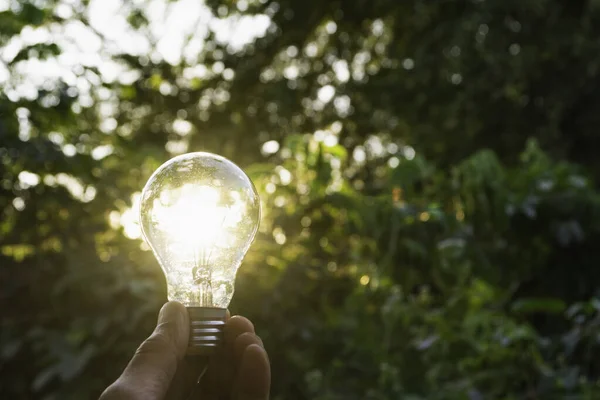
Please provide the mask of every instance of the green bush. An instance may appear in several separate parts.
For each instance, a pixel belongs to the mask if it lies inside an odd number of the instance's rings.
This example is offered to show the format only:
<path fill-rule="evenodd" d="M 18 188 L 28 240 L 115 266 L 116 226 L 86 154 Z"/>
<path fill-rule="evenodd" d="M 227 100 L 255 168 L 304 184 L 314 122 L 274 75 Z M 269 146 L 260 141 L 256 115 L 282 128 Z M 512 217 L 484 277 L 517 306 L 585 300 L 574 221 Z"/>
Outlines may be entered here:
<path fill-rule="evenodd" d="M 210 150 L 231 158 L 249 172 L 262 195 L 264 216 L 259 234 L 239 273 L 232 310 L 252 318 L 267 347 L 273 366 L 273 399 L 594 399 L 600 396 L 598 333 L 600 322 L 597 257 L 600 238 L 600 201 L 595 110 L 599 59 L 595 2 L 517 1 L 500 0 L 427 2 L 293 0 L 233 2 L 211 0 L 205 3 L 221 18 L 261 15 L 272 18 L 269 30 L 239 50 L 194 30 L 189 39 L 204 40 L 204 47 L 178 63 L 169 63 L 155 55 L 122 52 L 98 31 L 100 63 L 77 61 L 66 74 L 37 82 L 27 66 L 58 59 L 70 49 L 60 37 L 20 40 L 30 32 L 57 32 L 71 23 L 90 30 L 88 1 L 74 7 L 68 20 L 55 1 L 12 1 L 0 15 L 1 53 L 8 72 L 0 81 L 0 295 L 3 313 L 0 334 L 0 392 L 2 398 L 80 399 L 96 397 L 121 371 L 138 344 L 152 331 L 159 306 L 166 300 L 164 277 L 150 252 L 140 241 L 131 222 L 136 195 L 152 172 L 168 158 L 183 151 Z M 131 2 L 122 12 L 132 31 L 149 36 L 146 2 Z M 102 68 L 112 62 L 123 68 L 123 74 L 109 80 Z"/>

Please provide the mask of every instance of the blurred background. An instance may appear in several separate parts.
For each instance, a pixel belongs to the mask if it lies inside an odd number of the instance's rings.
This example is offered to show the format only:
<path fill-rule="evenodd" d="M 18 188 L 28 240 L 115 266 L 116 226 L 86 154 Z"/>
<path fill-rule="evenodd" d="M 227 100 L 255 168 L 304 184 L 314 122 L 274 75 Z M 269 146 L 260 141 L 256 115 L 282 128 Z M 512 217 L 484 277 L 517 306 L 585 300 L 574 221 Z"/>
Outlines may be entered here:
<path fill-rule="evenodd" d="M 390 399 L 600 399 L 600 265 L 598 260 L 600 237 L 600 134 L 600 2 L 596 0 L 334 0 L 132 0 L 0 0 L 0 397 L 7 399 L 81 399 L 97 397 L 120 373 L 141 340 L 151 332 L 166 294 L 165 279 L 156 261 L 141 240 L 136 211 L 140 191 L 153 170 L 173 155 L 200 150 L 219 153 L 239 164 L 251 175 L 261 194 L 264 214 L 259 235 L 240 270 L 231 311 L 251 317 L 265 342 L 273 364 L 273 400 Z"/>

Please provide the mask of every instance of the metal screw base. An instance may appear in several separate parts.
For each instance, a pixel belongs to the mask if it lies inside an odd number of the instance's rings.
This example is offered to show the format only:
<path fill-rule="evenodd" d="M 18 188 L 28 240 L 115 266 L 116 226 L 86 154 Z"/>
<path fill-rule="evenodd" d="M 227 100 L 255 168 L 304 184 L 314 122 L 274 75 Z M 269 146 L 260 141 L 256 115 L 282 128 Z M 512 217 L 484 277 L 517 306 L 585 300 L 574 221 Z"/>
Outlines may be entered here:
<path fill-rule="evenodd" d="M 190 321 L 190 334 L 187 355 L 209 355 L 215 352 L 217 348 L 223 340 L 223 333 L 226 317 L 226 309 L 220 308 L 198 307 L 187 307 Z"/>

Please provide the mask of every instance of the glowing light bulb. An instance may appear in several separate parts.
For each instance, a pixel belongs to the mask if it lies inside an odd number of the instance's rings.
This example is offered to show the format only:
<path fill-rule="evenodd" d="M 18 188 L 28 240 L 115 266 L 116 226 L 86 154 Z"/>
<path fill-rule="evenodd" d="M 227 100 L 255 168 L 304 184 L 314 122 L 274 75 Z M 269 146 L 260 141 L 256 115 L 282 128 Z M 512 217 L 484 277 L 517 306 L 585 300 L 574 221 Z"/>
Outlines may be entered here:
<path fill-rule="evenodd" d="M 217 346 L 221 338 L 227 308 L 234 293 L 234 283 L 237 271 L 256 234 L 260 219 L 260 200 L 253 184 L 247 175 L 236 165 L 223 157 L 208 153 L 197 152 L 181 155 L 170 160 L 157 169 L 148 181 L 142 193 L 140 208 L 140 218 L 143 234 L 159 262 L 165 274 L 168 288 L 168 298 L 182 303 L 187 307 L 191 321 L 189 354 L 207 354 Z"/>

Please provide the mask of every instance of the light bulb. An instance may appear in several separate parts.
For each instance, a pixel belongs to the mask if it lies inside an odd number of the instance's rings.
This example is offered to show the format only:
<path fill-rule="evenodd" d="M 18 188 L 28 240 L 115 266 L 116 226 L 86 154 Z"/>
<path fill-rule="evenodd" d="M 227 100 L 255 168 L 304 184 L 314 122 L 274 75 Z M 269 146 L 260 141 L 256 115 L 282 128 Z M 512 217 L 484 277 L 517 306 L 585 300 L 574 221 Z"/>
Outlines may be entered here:
<path fill-rule="evenodd" d="M 159 167 L 149 179 L 141 194 L 140 219 L 143 235 L 154 253 L 166 276 L 168 298 L 182 303 L 187 307 L 191 322 L 188 354 L 209 354 L 220 342 L 227 309 L 234 293 L 234 284 L 237 271 L 256 234 L 260 219 L 260 200 L 252 181 L 238 166 L 221 156 L 202 152 L 197 152 L 177 156 Z"/>

